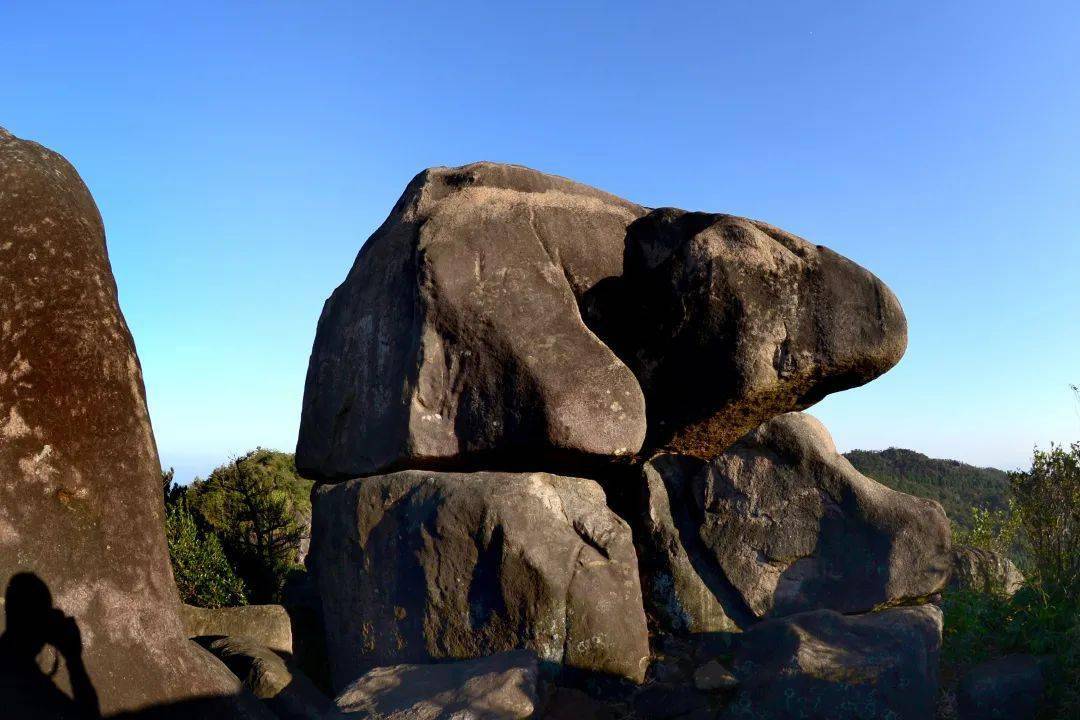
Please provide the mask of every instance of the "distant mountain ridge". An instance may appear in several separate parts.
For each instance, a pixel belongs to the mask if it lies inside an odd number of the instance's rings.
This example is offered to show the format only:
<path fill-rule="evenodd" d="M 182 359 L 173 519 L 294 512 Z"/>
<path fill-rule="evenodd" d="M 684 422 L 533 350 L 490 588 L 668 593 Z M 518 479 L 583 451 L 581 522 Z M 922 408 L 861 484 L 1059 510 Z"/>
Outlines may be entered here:
<path fill-rule="evenodd" d="M 891 488 L 914 495 L 939 501 L 952 521 L 963 528 L 971 528 L 971 508 L 976 507 L 1005 508 L 1009 474 L 999 469 L 978 467 L 954 460 L 931 458 L 918 452 L 898 447 L 880 451 L 854 450 L 843 455 L 861 473 Z"/>

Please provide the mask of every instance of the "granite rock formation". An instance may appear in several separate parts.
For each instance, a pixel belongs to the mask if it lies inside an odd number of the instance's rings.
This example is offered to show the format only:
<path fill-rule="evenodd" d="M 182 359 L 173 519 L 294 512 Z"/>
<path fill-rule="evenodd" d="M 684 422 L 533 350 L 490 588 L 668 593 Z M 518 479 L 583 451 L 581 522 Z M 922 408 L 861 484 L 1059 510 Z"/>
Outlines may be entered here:
<path fill-rule="evenodd" d="M 411 182 L 386 221 L 364 244 L 347 279 L 324 304 L 308 372 L 296 461 L 301 473 L 321 480 L 339 480 L 398 467 L 454 467 L 483 456 L 505 463 L 521 458 L 538 462 L 570 456 L 630 455 L 639 449 L 645 433 L 644 400 L 635 376 L 583 322 L 576 300 L 602 279 L 619 273 L 627 225 L 646 212 L 641 207 L 583 185 L 516 166 L 480 163 L 459 168 L 426 170 Z"/>
<path fill-rule="evenodd" d="M 411 182 L 386 221 L 363 246 L 350 273 L 324 305 L 309 365 L 297 455 L 299 471 L 319 481 L 337 481 L 398 468 L 540 468 L 637 453 L 646 435 L 646 396 L 650 447 L 664 446 L 686 454 L 709 458 L 772 415 L 809 406 L 831 392 L 862 384 L 893 367 L 906 348 L 906 320 L 892 292 L 868 271 L 831 251 L 754 220 L 665 209 L 652 211 L 587 186 L 517 166 L 479 163 L 465 167 L 427 169 Z"/>
<path fill-rule="evenodd" d="M 970 590 L 978 592 L 998 592 L 1011 597 L 1023 586 L 1025 578 L 1019 569 L 1009 558 L 990 550 L 968 546 L 954 546 L 952 552 L 951 576 L 949 582 L 950 590 Z"/>
<path fill-rule="evenodd" d="M 8 672 L 0 704 L 10 713 L 22 702 L 45 707 L 53 690 L 72 696 L 85 708 L 96 705 L 105 714 L 215 696 L 226 698 L 205 712 L 226 709 L 236 717 L 261 717 L 263 712 L 254 700 L 238 696 L 240 684 L 217 660 L 188 640 L 179 616 L 179 601 L 165 545 L 159 461 L 146 405 L 139 360 L 120 307 L 107 253 L 103 224 L 91 195 L 73 167 L 58 154 L 0 129 L 0 549 L 0 584 L 7 589 L 1 664 L 28 677 L 16 681 Z M 42 648 L 40 676 L 35 673 L 34 659 Z M 194 709 L 190 717 L 211 716 Z M 41 680 L 55 666 L 51 680 Z M 39 690 L 43 697 L 25 697 Z"/>
<path fill-rule="evenodd" d="M 933 605 L 889 609 L 865 615 L 847 616 L 825 609 L 766 621 L 737 637 L 731 665 L 741 687 L 720 718 L 801 718 L 807 720 L 850 720 L 881 717 L 899 720 L 926 720 L 934 716 L 942 625 L 942 611 Z"/>
<path fill-rule="evenodd" d="M 950 572 L 950 527 L 938 503 L 893 491 L 859 474 L 836 450 L 825 428 L 813 416 L 790 412 L 769 420 L 710 462 L 674 455 L 659 455 L 644 465 L 645 496 L 640 543 L 644 551 L 648 594 L 659 615 L 674 629 L 704 632 L 744 627 L 757 620 L 822 608 L 851 614 L 926 597 L 943 589 Z"/>
<path fill-rule="evenodd" d="M 376 718 L 383 720 L 454 720 L 472 718 L 479 720 L 526 720 L 534 717 L 538 706 L 538 668 L 536 655 L 528 651 L 516 650 L 497 654 L 484 658 L 431 665 L 404 665 L 374 668 L 344 689 L 336 702 L 346 718 L 361 720 Z"/>
<path fill-rule="evenodd" d="M 427 663 L 442 659 L 475 657 L 518 648 L 533 649 L 543 663 L 641 680 L 650 651 L 630 527 L 606 506 L 603 490 L 593 481 L 539 473 L 448 473 L 404 471 L 318 487 L 314 500 L 315 519 L 311 558 L 322 596 L 328 646 L 335 686 L 339 689 L 372 667 L 402 662 Z"/>

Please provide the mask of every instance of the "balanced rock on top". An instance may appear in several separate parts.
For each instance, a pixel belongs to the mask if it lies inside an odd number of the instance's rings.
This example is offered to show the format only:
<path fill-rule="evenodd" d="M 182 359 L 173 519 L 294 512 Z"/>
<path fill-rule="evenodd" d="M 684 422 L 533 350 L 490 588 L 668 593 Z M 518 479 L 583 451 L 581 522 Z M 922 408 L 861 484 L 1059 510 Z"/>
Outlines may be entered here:
<path fill-rule="evenodd" d="M 400 468 L 551 467 L 638 453 L 648 433 L 647 449 L 663 447 L 709 458 L 772 415 L 809 406 L 831 392 L 863 384 L 892 367 L 906 348 L 906 320 L 893 294 L 871 273 L 837 254 L 765 224 L 732 216 L 648 209 L 587 186 L 518 166 L 479 163 L 424 171 L 411 182 L 385 222 L 363 245 L 348 276 L 323 307 L 308 371 L 296 462 L 303 474 L 329 482 Z"/>
<path fill-rule="evenodd" d="M 364 244 L 349 275 L 324 306 L 309 366 L 297 453 L 297 468 L 316 479 L 340 480 L 389 468 L 445 465 L 463 457 L 490 456 L 549 459 L 567 455 L 628 455 L 638 451 L 645 433 L 644 400 L 634 375 L 582 321 L 576 299 L 603 278 L 620 273 L 625 229 L 645 209 L 584 185 L 516 166 L 480 163 L 455 169 L 435 168 L 422 172 L 409 185 L 388 218 Z"/>

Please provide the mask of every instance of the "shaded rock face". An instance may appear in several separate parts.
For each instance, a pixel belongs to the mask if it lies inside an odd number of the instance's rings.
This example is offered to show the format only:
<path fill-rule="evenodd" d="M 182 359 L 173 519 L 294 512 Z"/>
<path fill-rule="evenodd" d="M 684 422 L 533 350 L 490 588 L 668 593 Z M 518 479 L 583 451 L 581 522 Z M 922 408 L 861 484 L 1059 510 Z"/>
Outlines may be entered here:
<path fill-rule="evenodd" d="M 648 409 L 649 446 L 709 459 L 767 419 L 783 412 L 805 409 L 828 394 L 865 384 L 898 363 L 907 345 L 906 319 L 897 299 L 879 279 L 847 258 L 765 223 L 727 215 L 662 208 L 632 223 L 627 234 L 624 272 L 620 284 L 589 315 L 600 334 L 632 368 L 643 387 Z"/>
<path fill-rule="evenodd" d="M 925 720 L 933 717 L 938 681 L 938 658 L 941 640 L 942 614 L 935 605 L 890 609 L 865 615 L 846 616 L 825 609 L 767 621 L 736 637 L 732 668 L 740 683 L 739 690 L 720 718 L 804 718 L 808 720 L 849 720 L 885 717 L 897 720 Z"/>
<path fill-rule="evenodd" d="M 959 720 L 993 720 L 999 718 L 1008 718 L 1012 720 L 1030 720 L 1036 717 L 1042 703 L 1044 690 L 1044 679 L 1038 659 L 1029 655 L 1011 655 L 984 662 L 968 670 L 959 682 L 957 704 Z"/>
<path fill-rule="evenodd" d="M 293 641 L 290 617 L 284 607 L 276 605 L 251 605 L 213 609 L 201 608 L 184 604 L 180 607 L 186 634 L 191 638 L 212 636 L 243 637 L 273 651 L 289 654 L 293 653 Z"/>
<path fill-rule="evenodd" d="M 339 688 L 375 665 L 479 656 L 522 647 L 534 650 L 545 664 L 641 680 L 650 652 L 630 528 L 605 505 L 604 492 L 592 481 L 546 474 L 478 473 L 465 474 L 406 471 L 317 488 L 314 498 L 314 535 L 310 558 L 322 595 L 329 652 L 335 685 Z"/>
<path fill-rule="evenodd" d="M 403 665 L 375 668 L 348 686 L 338 697 L 336 702 L 346 718 L 396 720 L 523 720 L 533 717 L 538 704 L 537 699 L 538 666 L 536 655 L 529 651 L 517 650 L 472 660 L 444 663 L 436 665 Z"/>
<path fill-rule="evenodd" d="M 517 166 L 479 163 L 465 167 L 427 169 L 412 181 L 384 224 L 367 240 L 347 278 L 324 305 L 309 366 L 297 453 L 297 467 L 308 477 L 331 482 L 402 467 L 536 469 L 637 453 L 646 434 L 646 396 L 650 447 L 666 446 L 684 454 L 710 458 L 771 415 L 809 406 L 831 392 L 863 384 L 896 364 L 906 347 L 906 320 L 895 297 L 875 276 L 843 257 L 765 224 L 731 216 L 646 209 L 593 188 Z"/>
<path fill-rule="evenodd" d="M 789 413 L 764 423 L 710 463 L 675 455 L 659 455 L 644 466 L 645 493 L 642 544 L 647 588 L 659 616 L 673 629 L 706 632 L 747 626 L 753 620 L 824 608 L 851 614 L 930 595 L 944 587 L 950 567 L 950 530 L 941 505 L 889 489 L 859 474 L 836 450 L 826 430 L 816 419 L 801 413 Z"/>
<path fill-rule="evenodd" d="M 6 605 L 2 663 L 29 673 L 39 649 L 47 669 L 57 660 L 56 685 L 70 696 L 74 686 L 90 684 L 104 713 L 198 697 L 238 693 L 239 684 L 219 662 L 188 641 L 178 614 L 179 602 L 165 546 L 159 461 L 147 411 L 139 361 L 120 308 L 107 254 L 102 222 L 92 197 L 74 169 L 58 154 L 0 131 L 0 587 L 10 588 L 13 575 L 30 574 L 46 589 L 33 602 L 10 602 Z M 67 652 L 57 659 L 48 622 L 60 622 L 51 605 L 67 616 Z M 28 682 L 20 686 L 26 693 L 39 686 Z M 226 702 L 239 718 L 245 711 Z M 10 710 L 11 699 L 0 700 Z"/>
<path fill-rule="evenodd" d="M 317 479 L 341 480 L 394 467 L 450 466 L 478 456 L 524 455 L 530 459 L 631 454 L 639 449 L 645 432 L 644 401 L 634 374 L 583 323 L 575 300 L 603 278 L 620 273 L 626 227 L 645 212 L 643 208 L 578 183 L 514 166 L 482 163 L 454 169 L 434 168 L 414 178 L 384 224 L 367 240 L 345 282 L 333 293 L 323 309 L 309 366 L 296 460 L 300 472 Z"/>
<path fill-rule="evenodd" d="M 1022 587 L 1025 579 L 1022 573 L 1010 559 L 994 551 L 966 546 L 955 546 L 952 551 L 952 569 L 949 585 L 952 590 L 970 590 L 980 592 L 999 592 L 1011 597 Z"/>

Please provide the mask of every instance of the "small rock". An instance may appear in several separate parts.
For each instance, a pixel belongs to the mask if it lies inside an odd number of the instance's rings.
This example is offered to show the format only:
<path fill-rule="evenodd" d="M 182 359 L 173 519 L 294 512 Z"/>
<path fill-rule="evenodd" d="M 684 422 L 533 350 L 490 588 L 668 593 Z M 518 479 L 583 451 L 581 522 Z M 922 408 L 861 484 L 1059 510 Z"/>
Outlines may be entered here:
<path fill-rule="evenodd" d="M 290 618 L 284 607 L 277 605 L 251 605 L 210 609 L 183 604 L 181 608 L 181 616 L 186 630 L 190 638 L 215 636 L 248 638 L 256 644 L 274 651 L 289 654 L 293 653 L 293 640 Z"/>
<path fill-rule="evenodd" d="M 1044 691 L 1044 680 L 1038 659 L 1030 655 L 1016 654 L 984 662 L 968 670 L 961 679 L 958 688 L 957 708 L 959 720 L 1029 720 L 1035 717 L 1040 707 Z"/>
<path fill-rule="evenodd" d="M 533 652 L 517 650 L 482 658 L 431 665 L 401 665 L 374 669 L 346 687 L 335 701 L 346 718 L 392 720 L 522 720 L 533 717 L 537 707 L 538 660 Z"/>
<path fill-rule="evenodd" d="M 694 673 L 694 684 L 698 689 L 706 691 L 728 690 L 738 686 L 739 681 L 733 674 L 718 661 L 712 660 L 696 669 Z"/>
<path fill-rule="evenodd" d="M 1024 585 L 1025 577 L 1010 559 L 994 551 L 967 546 L 954 546 L 952 552 L 952 568 L 949 588 L 955 590 L 972 590 L 978 592 L 996 592 L 1011 597 Z"/>
<path fill-rule="evenodd" d="M 334 712 L 334 706 L 330 699 L 323 695 L 308 678 L 274 651 L 262 646 L 248 638 L 221 637 L 217 638 L 199 638 L 198 642 L 218 658 L 240 679 L 244 686 L 258 698 L 281 720 L 325 720 L 327 713 Z"/>

